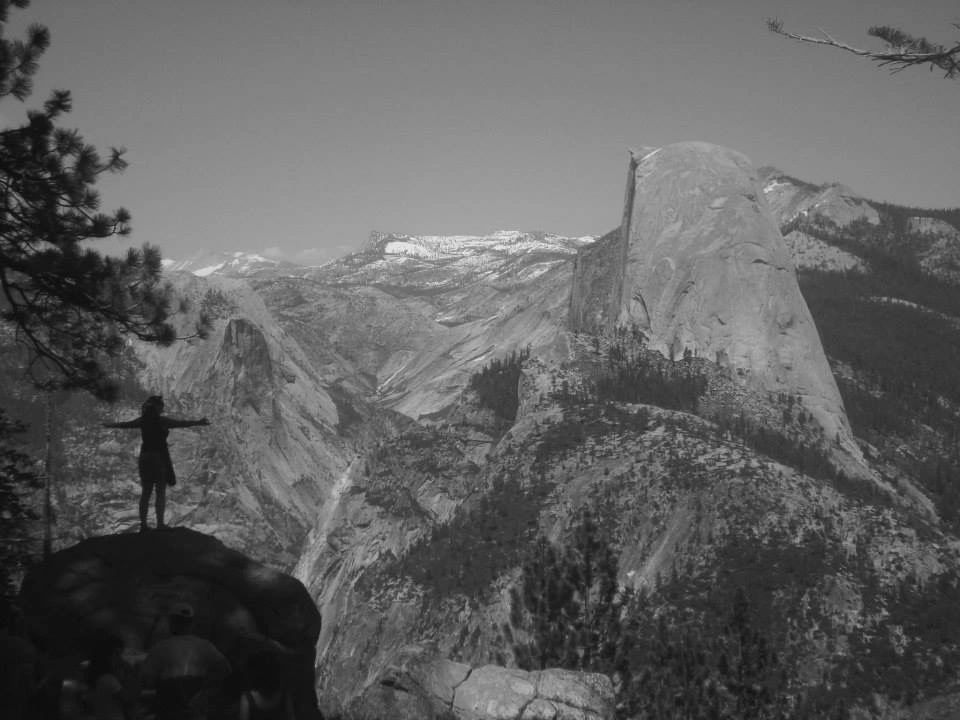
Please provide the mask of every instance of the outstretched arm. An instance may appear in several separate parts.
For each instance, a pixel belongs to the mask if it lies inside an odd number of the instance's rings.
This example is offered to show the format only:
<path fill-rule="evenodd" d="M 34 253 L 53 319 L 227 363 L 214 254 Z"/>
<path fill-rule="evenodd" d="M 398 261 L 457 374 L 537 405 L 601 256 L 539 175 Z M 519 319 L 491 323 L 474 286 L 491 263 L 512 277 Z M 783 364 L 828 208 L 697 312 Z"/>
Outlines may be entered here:
<path fill-rule="evenodd" d="M 209 425 L 209 422 L 205 417 L 198 420 L 179 420 L 171 418 L 165 418 L 166 425 L 170 428 L 183 428 L 199 426 L 205 426 Z"/>
<path fill-rule="evenodd" d="M 139 418 L 133 420 L 124 422 L 103 423 L 103 427 L 108 428 L 116 428 L 120 429 L 139 428 L 141 425 L 141 419 Z"/>

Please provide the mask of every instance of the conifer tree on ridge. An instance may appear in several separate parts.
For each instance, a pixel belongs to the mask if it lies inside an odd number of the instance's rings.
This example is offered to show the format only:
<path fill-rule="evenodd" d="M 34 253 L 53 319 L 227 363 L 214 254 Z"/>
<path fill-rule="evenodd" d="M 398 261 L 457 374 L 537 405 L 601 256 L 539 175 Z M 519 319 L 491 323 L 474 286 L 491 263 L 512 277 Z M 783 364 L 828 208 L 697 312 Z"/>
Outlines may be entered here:
<path fill-rule="evenodd" d="M 14 330 L 16 340 L 30 350 L 30 378 L 43 389 L 84 389 L 103 399 L 112 399 L 117 393 L 104 362 L 119 353 L 127 337 L 169 345 L 176 337 L 169 319 L 173 291 L 161 281 L 161 257 L 158 249 L 148 245 L 127 251 L 124 257 L 109 256 L 87 247 L 87 241 L 126 236 L 130 233 L 130 213 L 122 207 L 111 213 L 101 211 L 101 199 L 94 187 L 101 174 L 121 172 L 127 165 L 122 148 L 112 148 L 106 160 L 75 130 L 56 125 L 72 108 L 71 94 L 66 90 L 54 90 L 40 109 L 27 110 L 26 122 L 0 130 L 0 319 Z M 26 9 L 30 0 L 0 0 L 0 102 L 26 101 L 32 91 L 38 60 L 51 42 L 47 27 L 31 24 L 24 39 L 11 39 L 5 33 L 11 8 Z"/>

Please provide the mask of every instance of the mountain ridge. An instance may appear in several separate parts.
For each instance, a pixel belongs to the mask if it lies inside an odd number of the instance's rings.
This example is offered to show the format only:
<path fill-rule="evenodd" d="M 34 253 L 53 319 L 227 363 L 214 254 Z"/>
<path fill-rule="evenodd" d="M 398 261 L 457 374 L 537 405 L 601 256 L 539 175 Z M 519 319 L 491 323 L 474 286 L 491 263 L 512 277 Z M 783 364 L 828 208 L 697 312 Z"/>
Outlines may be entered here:
<path fill-rule="evenodd" d="M 659 635 L 641 605 L 630 605 L 642 646 L 632 654 L 638 676 L 661 678 L 636 695 L 612 669 L 621 699 L 660 698 L 678 679 L 658 674 L 683 647 L 705 658 L 704 682 L 676 691 L 693 698 L 708 685 L 728 699 L 735 683 L 723 671 L 718 654 L 736 586 L 745 588 L 751 626 L 778 654 L 785 685 L 766 677 L 782 701 L 827 712 L 834 702 L 868 709 L 875 690 L 892 709 L 948 691 L 951 665 L 960 663 L 960 639 L 944 621 L 943 605 L 960 599 L 960 494 L 954 461 L 958 400 L 950 391 L 955 305 L 950 289 L 951 238 L 946 228 L 858 200 L 847 188 L 815 186 L 760 172 L 759 192 L 704 210 L 685 206 L 677 215 L 771 213 L 772 232 L 787 236 L 777 275 L 799 271 L 800 289 L 815 321 L 860 449 L 879 482 L 865 482 L 832 466 L 835 437 L 820 437 L 791 387 L 767 395 L 705 352 L 660 346 L 626 328 L 605 334 L 570 331 L 577 253 L 592 253 L 606 241 L 509 231 L 483 236 L 380 235 L 359 252 L 312 269 L 228 264 L 200 275 L 171 270 L 169 276 L 193 308 L 213 318 L 212 335 L 163 349 L 133 344 L 122 368 L 130 377 L 118 408 L 64 402 L 56 454 L 67 481 L 54 488 L 66 541 L 135 523 L 135 439 L 90 429 L 103 420 L 135 413 L 143 394 L 162 391 L 173 414 L 210 416 L 211 427 L 178 435 L 172 449 L 182 482 L 170 492 L 171 520 L 214 532 L 262 561 L 294 570 L 324 611 L 317 684 L 326 711 L 336 715 L 369 690 L 395 692 L 379 679 L 401 647 L 423 645 L 459 663 L 517 665 L 520 646 L 536 640 L 536 618 L 515 602 L 540 539 L 573 558 L 582 508 L 605 520 L 599 534 L 618 557 L 617 589 L 643 595 L 662 617 L 666 649 L 642 644 Z M 41 400 L 25 386 L 3 388 L 4 401 L 31 408 Z M 903 359 L 927 358 L 923 378 L 905 376 Z M 605 297 L 613 261 L 591 275 Z M 857 324 L 882 338 L 843 342 Z M 902 302 L 870 304 L 878 289 Z M 690 646 L 689 632 L 720 645 Z M 642 277 L 635 289 L 651 295 Z"/>

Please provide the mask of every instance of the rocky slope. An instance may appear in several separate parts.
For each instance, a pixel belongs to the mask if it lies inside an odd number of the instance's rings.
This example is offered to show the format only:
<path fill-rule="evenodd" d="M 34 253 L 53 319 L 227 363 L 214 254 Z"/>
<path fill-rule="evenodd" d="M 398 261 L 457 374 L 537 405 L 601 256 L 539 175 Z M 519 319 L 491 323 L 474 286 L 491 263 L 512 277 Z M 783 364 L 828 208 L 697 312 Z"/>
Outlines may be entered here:
<path fill-rule="evenodd" d="M 784 224 L 802 216 L 820 215 L 831 218 L 837 225 L 843 226 L 859 220 L 875 225 L 880 222 L 879 214 L 875 207 L 867 200 L 857 195 L 851 188 L 839 183 L 832 183 L 817 185 L 794 178 L 770 166 L 758 169 L 758 175 L 763 187 L 764 194 L 772 212 Z"/>
<path fill-rule="evenodd" d="M 549 345 L 534 346 L 520 377 L 504 389 L 517 395 L 505 435 L 494 420 L 501 399 L 472 388 L 442 417 L 388 439 L 347 474 L 337 503 L 315 527 L 296 569 L 331 621 L 319 642 L 318 694 L 327 713 L 346 712 L 384 677 L 397 653 L 412 645 L 468 665 L 515 665 L 537 626 L 517 600 L 539 535 L 561 547 L 573 547 L 584 507 L 602 520 L 602 535 L 617 556 L 617 586 L 640 593 L 649 607 L 632 618 L 659 640 L 634 649 L 628 676 L 613 674 L 622 711 L 637 702 L 656 717 L 659 698 L 700 693 L 659 670 L 686 647 L 705 664 L 703 685 L 736 706 L 735 685 L 729 676 L 724 624 L 737 615 L 776 655 L 765 683 L 780 688 L 760 716 L 772 716 L 777 702 L 803 718 L 846 713 L 850 707 L 891 716 L 918 698 L 948 689 L 954 679 L 949 669 L 960 644 L 939 608 L 960 589 L 957 536 L 932 507 L 937 496 L 912 473 L 885 461 L 869 469 L 876 483 L 838 474 L 828 459 L 853 438 L 809 313 L 798 292 L 791 263 L 753 173 L 740 155 L 700 144 L 666 148 L 662 161 L 636 163 L 637 188 L 627 193 L 631 232 L 611 234 L 581 251 L 572 273 L 571 321 L 577 330 L 607 330 L 606 335 L 569 335 L 559 326 Z M 836 431 L 819 449 L 787 431 L 787 416 Z M 654 340 L 642 353 L 611 331 L 624 314 Z M 716 403 L 760 419 L 761 433 L 735 422 L 717 420 Z M 737 370 L 738 365 L 773 377 L 758 398 Z M 678 407 L 673 411 L 628 401 L 639 387 L 662 391 L 656 404 Z M 727 332 L 734 361 L 716 363 L 713 342 Z M 832 405 L 827 414 L 808 398 L 810 381 Z M 739 304 L 753 289 L 746 277 L 776 291 Z M 746 593 L 748 612 L 736 611 L 736 588 Z M 643 689 L 630 691 L 628 677 L 647 677 Z M 711 325 L 716 303 L 731 317 Z M 862 447 L 879 459 L 861 434 L 852 456 Z M 672 271 L 662 278 L 656 271 L 661 258 Z M 880 686 L 886 688 L 879 706 L 870 699 Z M 686 338 L 687 358 L 672 340 Z M 712 644 L 695 647 L 690 633 Z"/>
<path fill-rule="evenodd" d="M 825 271 L 866 271 L 869 259 L 863 256 L 865 251 L 884 251 L 917 264 L 929 275 L 955 283 L 960 282 L 960 218 L 955 210 L 928 210 L 874 202 L 859 196 L 850 188 L 836 183 L 817 185 L 800 180 L 771 167 L 758 170 L 764 195 L 778 221 L 785 240 L 793 255 L 798 268 Z M 859 242 L 842 238 L 842 229 L 855 228 Z"/>
<path fill-rule="evenodd" d="M 305 535 L 342 473 L 372 437 L 392 430 L 395 417 L 374 407 L 346 383 L 351 372 L 317 363 L 285 332 L 261 299 L 244 281 L 221 277 L 200 278 L 181 273 L 171 276 L 181 296 L 190 302 L 191 311 L 179 318 L 186 335 L 197 312 L 211 316 L 210 335 L 177 343 L 167 348 L 132 344 L 116 370 L 124 376 L 121 401 L 113 406 L 92 402 L 86 397 L 63 395 L 51 398 L 54 506 L 57 515 L 55 547 L 64 547 L 90 535 L 136 528 L 139 491 L 136 461 L 140 439 L 137 431 L 102 429 L 102 422 L 135 418 L 147 394 L 162 394 L 172 417 L 208 417 L 209 428 L 173 431 L 169 442 L 179 482 L 167 495 L 167 522 L 208 532 L 259 559 L 287 569 L 293 564 Z M 17 381 L 3 388 L 4 404 L 30 421 L 34 453 L 44 456 L 44 398 Z M 17 379 L 21 358 L 14 352 L 5 354 L 7 373 Z"/>
<path fill-rule="evenodd" d="M 469 376 L 492 359 L 529 345 L 547 347 L 556 340 L 566 312 L 570 281 L 570 258 L 591 238 L 566 238 L 548 234 L 501 231 L 490 236 L 420 237 L 374 234 L 365 250 L 309 272 L 306 282 L 289 278 L 255 283 L 255 287 L 271 306 L 282 308 L 278 315 L 284 328 L 305 346 L 342 357 L 361 374 L 381 405 L 414 418 L 433 416 L 450 408 Z"/>
<path fill-rule="evenodd" d="M 325 550 L 304 556 L 296 572 L 319 598 L 328 623 L 319 643 L 318 691 L 324 710 L 335 715 L 369 688 L 403 647 L 414 644 L 469 665 L 517 663 L 516 646 L 532 629 L 519 618 L 511 589 L 517 587 L 537 533 L 557 543 L 572 543 L 580 509 L 589 508 L 603 521 L 605 535 L 617 550 L 620 585 L 648 593 L 673 613 L 689 608 L 705 632 L 723 617 L 735 587 L 747 587 L 764 628 L 790 658 L 795 694 L 833 672 L 852 685 L 866 680 L 850 667 L 848 638 L 887 637 L 903 580 L 909 576 L 925 587 L 955 576 L 960 543 L 856 484 L 840 487 L 769 459 L 694 416 L 643 406 L 586 399 L 571 406 L 533 395 L 523 398 L 527 409 L 479 467 L 465 461 L 469 439 L 452 428 L 394 438 L 360 468 L 342 494 L 339 508 L 313 538 Z M 551 387 L 553 368 L 534 362 L 525 372 L 522 387 L 535 394 Z M 859 662 L 872 669 L 890 648 L 858 648 Z M 929 651 L 912 636 L 905 642 L 912 657 Z M 670 597 L 657 595 L 669 583 Z"/>
<path fill-rule="evenodd" d="M 572 663 L 612 677 L 620 714 L 656 713 L 668 695 L 695 699 L 710 688 L 719 714 L 747 701 L 730 664 L 756 674 L 744 647 L 754 648 L 774 674 L 758 676 L 767 710 L 782 702 L 810 718 L 856 706 L 879 717 L 949 690 L 960 647 L 947 610 L 959 597 L 960 478 L 955 460 L 960 354 L 956 331 L 960 302 L 938 283 L 949 278 L 952 217 L 869 203 L 843 187 L 817 187 L 778 173 L 754 172 L 740 154 L 700 143 L 644 152 L 630 168 L 624 227 L 597 240 L 515 232 L 449 237 L 374 234 L 363 250 L 318 268 L 267 267 L 241 257 L 204 259 L 169 274 L 184 296 L 213 319 L 211 335 L 162 349 L 134 346 L 117 371 L 125 377 L 124 403 L 108 409 L 79 398 L 57 398 L 54 448 L 59 544 L 135 525 L 137 438 L 98 428 L 101 421 L 134 416 L 144 394 L 163 392 L 171 415 L 209 417 L 210 428 L 174 432 L 172 450 L 181 481 L 171 494 L 171 520 L 210 532 L 276 567 L 293 567 L 326 619 L 318 643 L 318 693 L 328 715 L 358 716 L 388 707 L 427 708 L 403 688 L 415 680 L 393 672 L 410 651 L 444 668 L 524 665 L 543 622 L 520 599 L 539 538 L 576 556 L 585 507 L 602 520 L 598 536 L 616 556 L 616 585 L 623 595 L 621 637 L 638 640 L 612 667 Z M 43 401 L 18 382 L 0 388 L 4 403 L 34 422 L 37 453 L 42 454 Z M 679 685 L 676 657 L 703 658 L 696 685 Z M 2 354 L 5 371 L 15 372 L 17 354 Z M 751 643 L 731 644 L 734 624 Z"/>

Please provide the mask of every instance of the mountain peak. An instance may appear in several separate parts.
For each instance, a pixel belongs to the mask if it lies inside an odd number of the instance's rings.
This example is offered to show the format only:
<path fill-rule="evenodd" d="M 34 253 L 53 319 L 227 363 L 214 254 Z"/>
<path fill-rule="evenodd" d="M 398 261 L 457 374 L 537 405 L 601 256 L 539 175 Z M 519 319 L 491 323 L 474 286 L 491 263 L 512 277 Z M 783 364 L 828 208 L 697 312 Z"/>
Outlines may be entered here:
<path fill-rule="evenodd" d="M 162 263 L 164 271 L 173 272 L 189 272 L 198 277 L 217 275 L 233 277 L 247 277 L 266 270 L 273 270 L 285 268 L 291 269 L 301 267 L 295 263 L 266 256 L 258 253 L 239 251 L 200 252 L 185 260 L 163 259 Z"/>
<path fill-rule="evenodd" d="M 562 236 L 541 231 L 497 230 L 491 233 L 482 235 L 469 234 L 459 235 L 411 235 L 395 233 L 372 232 L 364 251 L 387 255 L 397 255 L 427 259 L 454 258 L 473 254 L 490 252 L 506 255 L 524 254 L 537 251 L 573 253 L 577 247 L 593 242 L 594 236 L 570 237 Z"/>
<path fill-rule="evenodd" d="M 840 396 L 811 316 L 799 288 L 790 254 L 762 194 L 757 173 L 743 154 L 722 147 L 699 142 L 673 144 L 630 163 L 623 227 L 578 256 L 571 306 L 571 322 L 574 330 L 611 332 L 618 327 L 636 327 L 648 337 L 651 347 L 674 360 L 689 354 L 726 363 L 747 380 L 770 392 L 799 395 L 828 438 L 837 438 L 854 455 L 858 456 Z"/>

